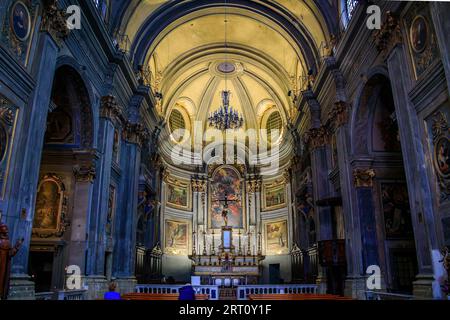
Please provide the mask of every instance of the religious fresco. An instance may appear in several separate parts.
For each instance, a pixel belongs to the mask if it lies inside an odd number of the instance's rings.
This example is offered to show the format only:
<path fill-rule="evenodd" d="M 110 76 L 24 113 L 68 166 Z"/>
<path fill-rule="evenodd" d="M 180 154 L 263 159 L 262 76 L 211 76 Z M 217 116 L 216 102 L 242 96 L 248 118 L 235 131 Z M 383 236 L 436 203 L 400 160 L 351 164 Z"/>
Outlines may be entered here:
<path fill-rule="evenodd" d="M 409 200 L 407 187 L 405 183 L 381 183 L 382 203 L 382 207 L 384 219 L 386 239 L 409 239 L 413 237 L 413 232 Z"/>
<path fill-rule="evenodd" d="M 242 202 L 242 184 L 239 173 L 231 167 L 224 166 L 217 169 L 212 176 L 213 181 L 210 186 L 210 200 L 211 204 L 210 219 L 210 227 L 214 229 L 218 229 L 225 225 L 235 228 L 244 228 L 244 222 Z M 226 215 L 224 212 L 226 209 Z"/>
<path fill-rule="evenodd" d="M 165 220 L 165 253 L 172 255 L 188 255 L 189 239 L 188 233 L 189 231 L 189 225 L 187 221 Z"/>
<path fill-rule="evenodd" d="M 65 187 L 60 177 L 52 174 L 47 174 L 41 178 L 37 191 L 35 210 L 33 225 L 33 236 L 37 236 L 43 238 L 54 237 L 58 237 L 62 236 L 69 224 L 66 219 L 67 199 L 65 196 Z"/>
<path fill-rule="evenodd" d="M 408 36 L 411 60 L 412 60 L 413 67 L 416 78 L 421 77 L 425 72 L 439 57 L 439 49 L 437 43 L 433 25 L 431 18 L 431 14 L 428 5 L 424 4 L 420 4 L 412 6 L 411 10 L 405 15 L 404 21 Z"/>
<path fill-rule="evenodd" d="M 288 245 L 287 220 L 281 220 L 283 221 L 267 222 L 265 225 L 265 239 L 266 255 L 277 255 L 286 254 L 289 252 Z"/>
<path fill-rule="evenodd" d="M 283 207 L 286 205 L 286 199 L 285 184 L 279 184 L 281 185 L 269 186 L 264 188 L 264 197 L 263 206 L 265 210 L 271 210 Z"/>
<path fill-rule="evenodd" d="M 184 186 L 180 186 L 169 184 L 167 186 L 167 204 L 172 207 L 184 209 L 184 208 L 188 208 L 188 202 L 189 204 L 188 197 L 188 188 Z"/>

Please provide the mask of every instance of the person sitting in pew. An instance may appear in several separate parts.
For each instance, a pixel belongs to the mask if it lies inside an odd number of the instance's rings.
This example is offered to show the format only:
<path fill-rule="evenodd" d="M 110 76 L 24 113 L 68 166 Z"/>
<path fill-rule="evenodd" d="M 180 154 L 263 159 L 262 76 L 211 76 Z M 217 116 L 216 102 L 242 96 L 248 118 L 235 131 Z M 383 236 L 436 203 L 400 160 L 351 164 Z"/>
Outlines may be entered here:
<path fill-rule="evenodd" d="M 179 300 L 185 300 L 189 301 L 196 300 L 195 291 L 191 284 L 189 283 L 179 289 Z"/>
<path fill-rule="evenodd" d="M 104 300 L 121 300 L 121 296 L 120 293 L 116 292 L 117 286 L 115 282 L 111 282 L 109 285 L 109 291 L 104 293 Z"/>

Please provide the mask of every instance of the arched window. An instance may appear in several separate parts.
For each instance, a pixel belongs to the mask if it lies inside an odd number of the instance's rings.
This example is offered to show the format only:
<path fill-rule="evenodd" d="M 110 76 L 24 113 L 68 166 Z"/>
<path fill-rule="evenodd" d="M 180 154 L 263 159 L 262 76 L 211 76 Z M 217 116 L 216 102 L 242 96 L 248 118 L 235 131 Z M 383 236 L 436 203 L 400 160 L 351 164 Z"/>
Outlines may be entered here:
<path fill-rule="evenodd" d="M 184 118 L 182 114 L 179 110 L 175 109 L 174 109 L 171 114 L 169 120 L 170 131 L 173 132 L 177 130 L 178 129 L 184 129 L 186 128 L 186 124 Z"/>
<path fill-rule="evenodd" d="M 271 138 L 272 133 L 274 130 L 278 130 L 278 136 L 281 132 L 282 128 L 282 121 L 280 113 L 277 111 L 273 111 L 269 116 L 266 123 L 267 135 L 268 142 L 271 143 L 272 141 L 271 142 L 272 136 Z"/>

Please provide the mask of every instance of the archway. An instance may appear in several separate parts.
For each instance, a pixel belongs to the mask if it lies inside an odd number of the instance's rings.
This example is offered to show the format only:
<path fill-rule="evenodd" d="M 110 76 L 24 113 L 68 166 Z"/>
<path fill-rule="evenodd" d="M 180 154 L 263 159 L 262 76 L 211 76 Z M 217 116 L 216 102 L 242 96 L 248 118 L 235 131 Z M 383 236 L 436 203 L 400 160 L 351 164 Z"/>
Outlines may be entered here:
<path fill-rule="evenodd" d="M 36 284 L 36 292 L 50 291 L 64 288 L 64 267 L 68 265 L 78 265 L 83 272 L 85 267 L 86 251 L 85 241 L 91 185 L 92 180 L 95 176 L 94 155 L 92 151 L 93 133 L 92 114 L 88 91 L 78 72 L 72 67 L 65 65 L 58 68 L 55 74 L 44 140 L 40 169 L 40 176 L 36 196 L 32 238 L 30 250 L 29 272 Z"/>
<path fill-rule="evenodd" d="M 400 138 L 390 80 L 382 74 L 377 73 L 368 80 L 363 89 L 360 99 L 360 103 L 354 115 L 352 129 L 352 152 L 359 167 L 368 168 L 373 176 L 373 183 L 360 185 L 356 185 L 356 195 L 360 216 L 360 223 L 363 248 L 363 262 L 364 270 L 371 264 L 379 264 L 388 291 L 404 293 L 412 293 L 413 285 L 417 271 L 417 260 L 406 179 Z M 371 220 L 375 224 L 376 228 L 369 226 Z M 362 213 L 361 208 L 369 209 Z"/>

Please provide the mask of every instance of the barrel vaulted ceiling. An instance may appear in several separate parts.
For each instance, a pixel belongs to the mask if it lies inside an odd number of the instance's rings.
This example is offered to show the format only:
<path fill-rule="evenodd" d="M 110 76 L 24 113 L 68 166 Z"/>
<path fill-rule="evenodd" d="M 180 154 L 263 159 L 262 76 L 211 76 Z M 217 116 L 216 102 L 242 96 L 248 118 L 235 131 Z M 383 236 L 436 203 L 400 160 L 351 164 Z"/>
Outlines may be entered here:
<path fill-rule="evenodd" d="M 232 91 L 231 105 L 243 115 L 246 129 L 262 127 L 265 110 L 279 110 L 285 125 L 295 113 L 289 92 L 297 91 L 300 84 L 300 78 L 310 70 L 314 70 L 320 57 L 319 48 L 329 37 L 329 30 L 334 28 L 334 1 L 294 0 L 260 1 L 238 0 L 201 0 L 179 1 L 145 0 L 137 1 L 113 1 L 112 16 L 112 25 L 130 38 L 135 66 L 144 65 L 151 71 L 154 90 L 162 93 L 163 97 L 158 110 L 166 120 L 174 108 L 182 108 L 191 120 L 206 121 L 208 114 L 221 105 L 220 91 L 227 89 Z M 224 66 L 230 69 L 223 73 Z"/>

